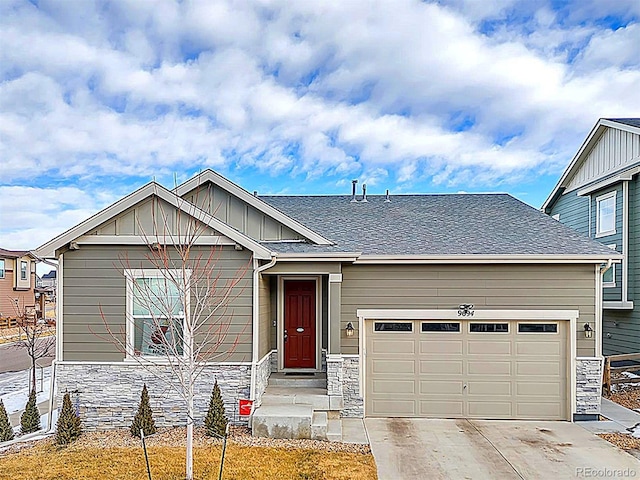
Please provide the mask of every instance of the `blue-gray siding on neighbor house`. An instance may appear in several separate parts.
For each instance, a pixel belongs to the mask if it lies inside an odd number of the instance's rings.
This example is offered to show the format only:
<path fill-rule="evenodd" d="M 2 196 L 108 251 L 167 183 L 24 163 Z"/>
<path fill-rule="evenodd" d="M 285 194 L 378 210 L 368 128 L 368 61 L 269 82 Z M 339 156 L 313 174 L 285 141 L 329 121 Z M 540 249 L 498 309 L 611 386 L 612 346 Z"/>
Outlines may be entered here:
<path fill-rule="evenodd" d="M 549 215 L 559 215 L 559 221 L 579 232 L 589 236 L 605 245 L 616 245 L 616 251 L 623 254 L 623 218 L 624 198 L 622 181 L 583 196 L 578 196 L 576 190 L 563 194 L 556 200 L 548 211 Z M 629 310 L 622 310 L 606 308 L 603 311 L 603 355 L 640 352 L 640 298 L 634 298 L 640 284 L 640 268 L 636 265 L 640 258 L 640 191 L 637 177 L 628 182 L 629 208 L 629 224 L 627 258 L 628 256 L 628 290 L 627 299 L 634 302 L 636 308 Z M 601 195 L 616 191 L 616 218 L 614 234 L 597 237 L 596 232 L 597 200 Z M 615 287 L 603 287 L 603 302 L 622 302 L 622 263 L 614 265 L 615 273 Z M 597 183 L 599 179 L 588 185 L 583 185 L 581 189 Z M 589 223 L 589 212 L 592 218 Z"/>
<path fill-rule="evenodd" d="M 634 302 L 634 310 L 603 310 L 603 348 L 604 354 L 631 353 L 640 352 L 640 298 L 636 298 L 636 292 L 640 292 L 640 270 L 638 263 L 640 259 L 640 189 L 637 178 L 629 182 L 629 237 L 628 260 L 628 299 Z"/>

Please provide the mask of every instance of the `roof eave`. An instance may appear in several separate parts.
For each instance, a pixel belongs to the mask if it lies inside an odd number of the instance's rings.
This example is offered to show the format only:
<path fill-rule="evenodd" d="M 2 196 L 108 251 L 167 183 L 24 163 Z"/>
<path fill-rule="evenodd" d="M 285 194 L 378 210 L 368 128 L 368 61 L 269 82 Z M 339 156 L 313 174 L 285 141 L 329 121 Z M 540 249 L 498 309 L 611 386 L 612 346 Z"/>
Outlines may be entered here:
<path fill-rule="evenodd" d="M 412 263 L 419 264 L 441 264 L 445 263 L 456 264 L 493 263 L 566 263 L 578 263 L 597 264 L 609 261 L 618 261 L 622 260 L 623 256 L 618 254 L 606 255 L 568 255 L 552 254 L 540 255 L 518 254 L 507 255 L 499 254 L 490 255 L 470 254 L 461 254 L 457 255 L 362 255 L 353 263 L 358 264 L 408 264 Z"/>

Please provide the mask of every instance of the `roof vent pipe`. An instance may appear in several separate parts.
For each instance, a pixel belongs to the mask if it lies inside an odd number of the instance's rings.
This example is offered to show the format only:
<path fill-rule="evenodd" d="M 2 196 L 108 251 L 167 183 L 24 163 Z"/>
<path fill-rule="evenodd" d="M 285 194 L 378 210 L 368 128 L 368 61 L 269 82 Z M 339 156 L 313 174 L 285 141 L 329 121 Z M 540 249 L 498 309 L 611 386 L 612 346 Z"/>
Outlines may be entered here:
<path fill-rule="evenodd" d="M 388 189 L 386 190 L 385 203 L 389 203 L 391 202 L 389 194 L 389 190 Z"/>
<path fill-rule="evenodd" d="M 352 191 L 351 202 L 357 202 L 356 195 L 356 185 L 358 182 L 357 178 L 356 180 L 352 180 Z"/>
<path fill-rule="evenodd" d="M 253 192 L 253 196 L 256 197 L 258 196 L 258 194 L 257 190 Z"/>
<path fill-rule="evenodd" d="M 361 201 L 363 202 L 367 202 L 366 191 L 366 184 L 363 184 L 362 187 L 363 196 Z"/>

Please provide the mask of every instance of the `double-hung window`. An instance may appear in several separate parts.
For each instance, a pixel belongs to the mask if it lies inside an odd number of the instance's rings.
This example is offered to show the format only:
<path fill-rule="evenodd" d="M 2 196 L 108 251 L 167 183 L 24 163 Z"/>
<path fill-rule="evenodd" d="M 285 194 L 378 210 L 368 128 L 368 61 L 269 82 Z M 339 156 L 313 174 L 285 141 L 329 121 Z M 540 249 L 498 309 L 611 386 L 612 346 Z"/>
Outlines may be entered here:
<path fill-rule="evenodd" d="M 614 191 L 598 197 L 596 199 L 596 237 L 600 237 L 617 233 L 615 227 L 616 215 L 616 192 Z"/>
<path fill-rule="evenodd" d="M 189 307 L 189 289 L 188 278 L 182 278 L 182 272 L 177 270 L 154 270 L 146 269 L 125 272 L 127 283 L 127 339 L 130 355 L 157 356 L 168 356 L 182 355 L 184 351 L 185 313 Z"/>
<path fill-rule="evenodd" d="M 4 259 L 0 259 L 0 278 L 5 278 L 5 261 Z"/>
<path fill-rule="evenodd" d="M 21 280 L 25 281 L 28 277 L 28 262 L 24 261 L 21 261 L 21 265 L 20 276 Z"/>

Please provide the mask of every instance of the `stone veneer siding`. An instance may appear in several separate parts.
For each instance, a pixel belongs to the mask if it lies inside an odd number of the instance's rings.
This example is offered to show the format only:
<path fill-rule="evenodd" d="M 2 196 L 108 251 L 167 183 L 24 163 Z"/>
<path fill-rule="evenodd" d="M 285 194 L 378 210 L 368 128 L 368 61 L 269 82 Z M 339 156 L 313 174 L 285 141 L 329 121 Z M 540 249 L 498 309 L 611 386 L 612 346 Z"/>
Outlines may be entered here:
<path fill-rule="evenodd" d="M 601 404 L 602 378 L 603 359 L 590 357 L 584 358 L 579 358 L 576 358 L 576 414 L 581 415 L 600 414 Z"/>
<path fill-rule="evenodd" d="M 56 365 L 56 400 L 58 405 L 62 405 L 62 397 L 66 391 L 72 392 L 72 401 L 78 402 L 80 417 L 85 430 L 96 430 L 129 427 L 137 409 L 143 384 L 147 385 L 154 419 L 157 426 L 171 426 L 186 424 L 185 402 L 168 384 L 171 377 L 170 368 L 160 366 L 154 367 L 156 374 L 136 364 L 78 364 L 65 363 Z M 238 417 L 238 399 L 249 399 L 251 370 L 250 365 L 214 365 L 205 367 L 195 386 L 195 424 L 202 424 L 207 411 L 214 382 L 217 378 L 225 405 L 227 417 L 233 424 L 247 424 L 247 419 Z"/>
<path fill-rule="evenodd" d="M 363 398 L 360 394 L 359 381 L 359 358 L 356 356 L 333 356 L 329 355 L 327 358 L 327 391 L 328 395 L 343 397 L 343 408 L 341 411 L 341 417 L 351 417 L 362 418 L 364 414 Z"/>
<path fill-rule="evenodd" d="M 255 401 L 254 408 L 260 406 L 262 397 L 268 385 L 269 378 L 271 374 L 273 366 L 273 358 L 275 357 L 277 363 L 277 352 L 272 351 L 260 360 L 257 365 L 256 376 L 256 389 L 254 403 Z"/>

